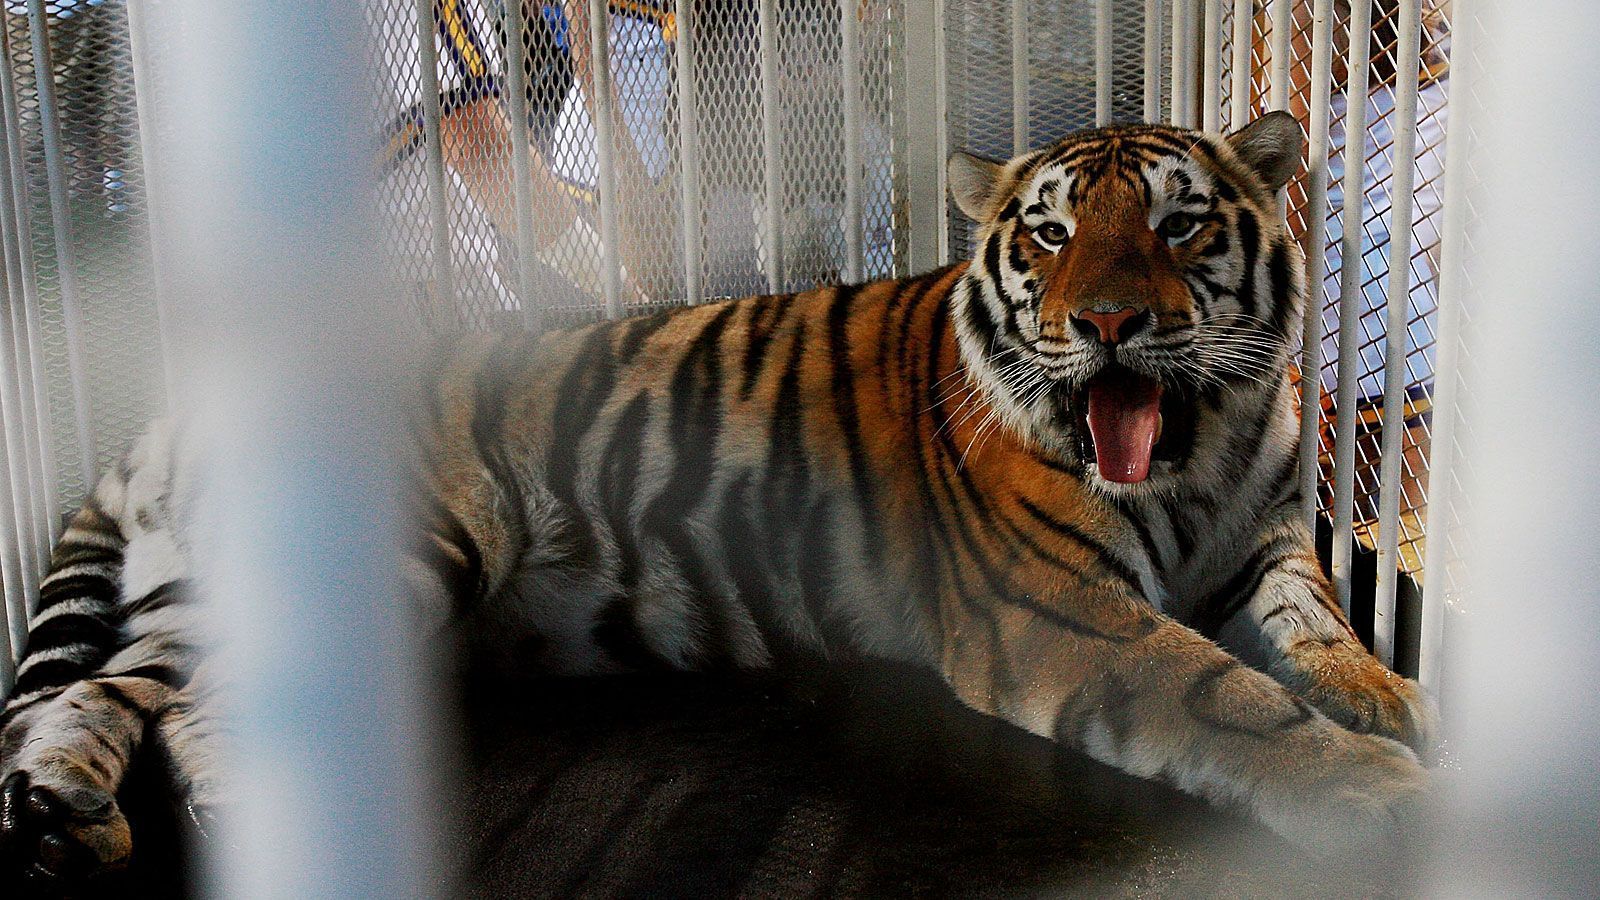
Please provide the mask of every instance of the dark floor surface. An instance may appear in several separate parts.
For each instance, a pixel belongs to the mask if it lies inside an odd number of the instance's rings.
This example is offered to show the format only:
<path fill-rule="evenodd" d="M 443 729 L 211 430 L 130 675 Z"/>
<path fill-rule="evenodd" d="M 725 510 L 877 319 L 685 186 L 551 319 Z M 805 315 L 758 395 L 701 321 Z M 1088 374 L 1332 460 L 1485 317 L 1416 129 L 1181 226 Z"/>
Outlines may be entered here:
<path fill-rule="evenodd" d="M 1318 865 L 1261 827 L 1155 784 L 1125 776 L 959 707 L 931 678 L 873 666 L 780 692 L 772 682 L 705 676 L 649 675 L 597 680 L 536 682 L 497 700 L 479 688 L 469 715 L 474 772 L 461 789 L 452 820 L 463 894 L 475 897 L 1234 897 L 1368 897 L 1394 895 Z M 176 856 L 156 846 L 153 829 L 141 833 L 143 860 L 115 896 L 167 895 Z"/>

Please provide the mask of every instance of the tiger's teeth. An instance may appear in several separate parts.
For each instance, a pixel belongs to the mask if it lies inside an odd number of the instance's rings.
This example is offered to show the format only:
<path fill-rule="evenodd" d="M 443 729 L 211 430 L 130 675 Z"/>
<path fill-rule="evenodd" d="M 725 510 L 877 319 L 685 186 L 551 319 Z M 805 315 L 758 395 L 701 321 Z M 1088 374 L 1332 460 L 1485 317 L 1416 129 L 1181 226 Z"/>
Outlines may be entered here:
<path fill-rule="evenodd" d="M 1162 437 L 1164 422 L 1164 417 L 1158 412 L 1154 435 L 1154 442 L 1159 443 Z"/>

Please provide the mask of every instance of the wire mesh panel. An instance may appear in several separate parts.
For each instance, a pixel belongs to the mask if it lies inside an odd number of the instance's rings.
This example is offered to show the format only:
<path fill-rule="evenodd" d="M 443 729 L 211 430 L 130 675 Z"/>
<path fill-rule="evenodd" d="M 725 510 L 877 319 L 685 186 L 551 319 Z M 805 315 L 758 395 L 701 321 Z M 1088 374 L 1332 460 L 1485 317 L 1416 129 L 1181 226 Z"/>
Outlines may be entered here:
<path fill-rule="evenodd" d="M 375 0 L 369 6 L 388 70 L 391 246 L 431 327 L 495 328 L 510 322 L 563 324 L 595 318 L 607 310 L 607 279 L 615 276 L 621 309 L 639 310 L 713 297 L 798 289 L 843 279 L 857 253 L 865 279 L 904 272 L 905 255 L 895 236 L 904 173 L 896 161 L 902 142 L 900 8 L 892 0 L 784 2 L 523 2 L 514 22 L 512 5 L 484 0 L 441 0 L 432 4 Z M 440 87 L 438 148 L 429 152 L 422 66 L 433 61 Z M 518 134 L 504 101 L 514 82 L 521 90 L 527 135 Z M 442 185 L 449 240 L 436 238 L 434 183 Z M 532 210 L 530 235 L 518 234 L 518 191 Z M 860 114 L 845 127 L 845 92 L 852 91 Z M 518 152 L 528 156 L 525 184 L 515 178 Z M 512 31 L 521 35 L 521 53 L 507 53 Z M 602 36 L 608 67 L 596 69 Z M 419 8 L 434 20 L 418 29 Z M 520 75 L 506 67 L 520 55 Z"/>

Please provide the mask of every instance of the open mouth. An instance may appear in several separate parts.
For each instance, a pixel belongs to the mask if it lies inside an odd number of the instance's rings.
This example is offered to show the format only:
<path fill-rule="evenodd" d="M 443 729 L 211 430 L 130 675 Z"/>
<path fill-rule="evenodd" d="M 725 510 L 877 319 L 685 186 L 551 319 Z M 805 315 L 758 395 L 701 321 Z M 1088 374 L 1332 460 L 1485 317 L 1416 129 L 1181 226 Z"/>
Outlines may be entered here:
<path fill-rule="evenodd" d="M 1083 458 L 1095 460 L 1100 476 L 1110 482 L 1130 484 L 1147 480 L 1153 460 L 1177 461 L 1187 452 L 1193 438 L 1194 417 L 1192 405 L 1176 391 L 1166 390 L 1159 381 L 1114 363 L 1097 374 L 1072 395 L 1071 411 L 1076 429 Z"/>

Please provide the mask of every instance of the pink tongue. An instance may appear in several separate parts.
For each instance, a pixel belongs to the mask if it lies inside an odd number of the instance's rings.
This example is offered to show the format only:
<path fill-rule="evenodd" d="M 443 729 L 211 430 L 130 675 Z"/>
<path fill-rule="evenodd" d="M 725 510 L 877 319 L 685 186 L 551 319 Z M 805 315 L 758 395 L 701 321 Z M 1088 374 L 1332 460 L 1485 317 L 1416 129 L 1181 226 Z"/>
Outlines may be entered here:
<path fill-rule="evenodd" d="M 1160 416 L 1161 384 L 1123 369 L 1098 376 L 1088 384 L 1088 424 L 1093 438 L 1099 474 L 1107 480 L 1120 483 L 1142 482 L 1148 474 Z"/>

